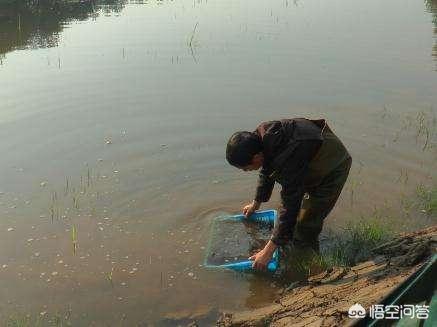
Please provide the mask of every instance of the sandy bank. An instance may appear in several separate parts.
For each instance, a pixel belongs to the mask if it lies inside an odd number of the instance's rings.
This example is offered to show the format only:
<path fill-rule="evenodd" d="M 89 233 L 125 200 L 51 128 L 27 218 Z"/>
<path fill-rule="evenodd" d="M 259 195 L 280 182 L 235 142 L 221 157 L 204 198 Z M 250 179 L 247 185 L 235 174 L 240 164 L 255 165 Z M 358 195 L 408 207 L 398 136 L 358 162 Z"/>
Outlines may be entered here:
<path fill-rule="evenodd" d="M 277 300 L 270 305 L 251 311 L 224 313 L 216 324 L 221 327 L 239 326 L 347 326 L 353 322 L 347 315 L 348 308 L 356 302 L 366 307 L 379 302 L 392 290 L 422 265 L 427 258 L 437 250 L 437 225 L 429 228 L 412 233 L 402 234 L 391 241 L 373 249 L 374 256 L 371 260 L 361 263 L 350 268 L 335 267 L 310 278 L 306 281 L 300 283 L 292 288 L 285 289 Z"/>

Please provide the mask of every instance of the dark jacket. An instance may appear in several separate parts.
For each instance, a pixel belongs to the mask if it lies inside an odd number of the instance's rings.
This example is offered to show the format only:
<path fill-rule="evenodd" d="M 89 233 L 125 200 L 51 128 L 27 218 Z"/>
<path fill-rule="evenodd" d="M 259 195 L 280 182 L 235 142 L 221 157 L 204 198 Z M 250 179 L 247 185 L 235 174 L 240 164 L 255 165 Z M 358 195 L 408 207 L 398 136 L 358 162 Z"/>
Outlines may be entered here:
<path fill-rule="evenodd" d="M 259 175 L 258 185 L 256 191 L 255 201 L 266 202 L 270 199 L 275 181 L 282 185 L 281 196 L 283 209 L 280 214 L 271 239 L 276 245 L 283 245 L 291 239 L 303 196 L 311 187 L 316 187 L 328 173 L 350 156 L 347 150 L 329 128 L 324 120 L 310 120 L 301 118 L 262 122 L 255 131 L 261 138 L 263 147 L 264 163 Z M 326 133 L 330 133 L 331 145 L 324 150 L 324 141 L 326 144 Z M 332 139 L 336 144 L 332 147 Z"/>

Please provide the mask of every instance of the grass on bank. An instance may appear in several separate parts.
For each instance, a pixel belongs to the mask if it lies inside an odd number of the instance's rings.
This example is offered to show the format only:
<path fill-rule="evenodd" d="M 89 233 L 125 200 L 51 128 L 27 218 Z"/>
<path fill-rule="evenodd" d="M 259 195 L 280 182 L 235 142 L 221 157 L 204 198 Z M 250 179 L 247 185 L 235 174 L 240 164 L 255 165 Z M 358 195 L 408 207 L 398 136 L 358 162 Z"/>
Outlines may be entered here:
<path fill-rule="evenodd" d="M 381 217 L 371 217 L 366 219 L 362 218 L 360 220 L 349 223 L 346 227 L 337 232 L 330 231 L 327 237 L 327 241 L 322 243 L 320 254 L 311 253 L 300 258 L 298 262 L 298 267 L 300 271 L 304 271 L 307 277 L 336 266 L 347 267 L 353 266 L 359 262 L 369 259 L 372 255 L 372 249 L 386 242 L 396 235 L 390 227 L 386 220 Z"/>
<path fill-rule="evenodd" d="M 369 259 L 372 255 L 372 249 L 388 241 L 397 235 L 390 225 L 390 217 L 373 216 L 349 223 L 346 228 L 338 232 L 330 232 L 328 235 L 328 242 L 323 246 L 320 254 L 312 256 L 309 260 L 304 260 L 302 266 L 308 271 L 310 268 L 315 266 L 321 269 L 326 269 L 337 266 L 351 267 L 358 263 Z M 415 208 L 416 212 L 421 212 L 431 217 L 437 217 L 437 186 L 430 186 L 418 185 L 416 192 L 416 196 L 411 201 L 411 206 Z"/>
<path fill-rule="evenodd" d="M 52 327 L 56 327 L 73 326 L 68 316 L 62 317 L 58 313 L 52 316 L 48 316 L 46 313 L 42 313 L 38 316 L 33 316 L 29 315 L 23 316 L 18 315 L 16 316 L 10 316 L 6 323 L 5 327 L 44 327 L 48 326 Z"/>
<path fill-rule="evenodd" d="M 417 192 L 419 203 L 418 203 L 420 210 L 430 216 L 434 216 L 437 215 L 437 187 L 427 187 L 422 185 L 418 185 Z"/>
<path fill-rule="evenodd" d="M 391 238 L 395 236 L 394 232 L 387 221 L 380 217 L 373 217 L 366 219 L 361 219 L 357 222 L 351 223 L 339 233 L 330 236 L 330 241 L 322 251 L 319 260 L 326 266 L 352 266 L 362 261 L 369 259 L 372 254 L 371 250 L 376 247 L 386 242 Z"/>

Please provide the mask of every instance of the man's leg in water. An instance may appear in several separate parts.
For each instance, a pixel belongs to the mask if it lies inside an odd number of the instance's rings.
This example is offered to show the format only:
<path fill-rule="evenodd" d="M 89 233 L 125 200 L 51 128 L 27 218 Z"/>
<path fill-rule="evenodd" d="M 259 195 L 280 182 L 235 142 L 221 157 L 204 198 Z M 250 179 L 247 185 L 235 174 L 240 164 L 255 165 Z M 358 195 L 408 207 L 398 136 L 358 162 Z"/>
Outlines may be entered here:
<path fill-rule="evenodd" d="M 295 248 L 310 248 L 317 253 L 319 252 L 319 235 L 322 230 L 324 220 L 332 210 L 336 203 L 348 176 L 351 165 L 352 159 L 350 158 L 345 161 L 325 178 L 320 185 L 306 195 L 303 199 L 301 209 L 298 215 L 294 231 L 293 244 Z"/>

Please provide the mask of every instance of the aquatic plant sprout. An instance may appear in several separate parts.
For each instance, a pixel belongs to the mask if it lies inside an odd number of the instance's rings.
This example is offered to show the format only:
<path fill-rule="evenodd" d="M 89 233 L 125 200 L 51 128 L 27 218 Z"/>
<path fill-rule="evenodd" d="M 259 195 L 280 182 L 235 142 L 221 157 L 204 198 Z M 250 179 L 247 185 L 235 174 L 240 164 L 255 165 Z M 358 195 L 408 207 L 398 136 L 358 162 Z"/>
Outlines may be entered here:
<path fill-rule="evenodd" d="M 73 251 L 73 255 L 76 255 L 77 247 L 77 231 L 75 226 L 73 226 L 72 229 L 72 239 Z"/>

